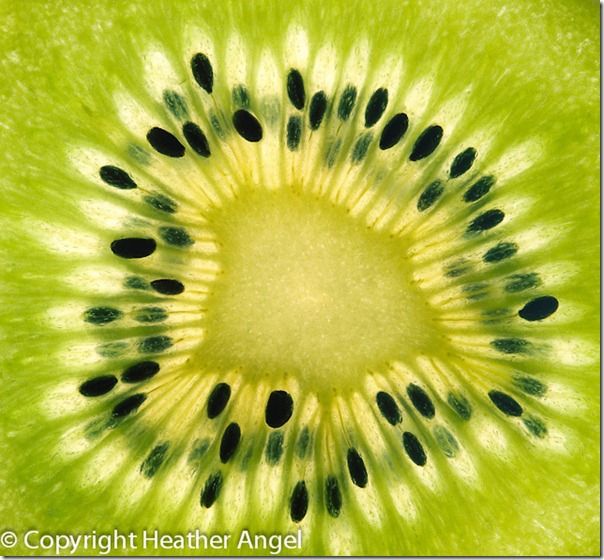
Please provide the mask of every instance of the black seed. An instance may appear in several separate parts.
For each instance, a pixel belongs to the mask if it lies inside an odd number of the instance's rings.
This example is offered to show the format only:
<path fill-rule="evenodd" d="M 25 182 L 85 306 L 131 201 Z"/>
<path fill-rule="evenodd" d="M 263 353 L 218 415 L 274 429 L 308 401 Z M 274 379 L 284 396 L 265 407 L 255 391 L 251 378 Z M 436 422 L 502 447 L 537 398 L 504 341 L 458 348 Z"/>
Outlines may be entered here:
<path fill-rule="evenodd" d="M 301 522 L 307 513 L 309 499 L 305 481 L 299 481 L 295 486 L 291 495 L 290 502 L 290 515 L 293 522 Z"/>
<path fill-rule="evenodd" d="M 160 353 L 172 346 L 173 343 L 171 338 L 167 336 L 162 335 L 145 338 L 141 340 L 138 345 L 138 349 L 139 353 Z"/>
<path fill-rule="evenodd" d="M 516 254 L 518 250 L 518 244 L 511 242 L 501 242 L 496 245 L 488 250 L 482 257 L 484 262 L 489 263 L 493 263 L 501 261 L 509 258 Z"/>
<path fill-rule="evenodd" d="M 506 279 L 505 291 L 509 293 L 514 293 L 537 287 L 542 283 L 537 273 L 531 272 L 533 273 L 515 274 L 507 278 Z"/>
<path fill-rule="evenodd" d="M 151 146 L 158 152 L 164 155 L 175 158 L 183 157 L 185 153 L 185 148 L 175 136 L 169 132 L 159 127 L 154 127 L 149 130 L 146 137 Z"/>
<path fill-rule="evenodd" d="M 183 125 L 182 131 L 185 138 L 192 149 L 199 155 L 206 158 L 211 155 L 209 144 L 206 136 L 200 127 L 196 124 L 192 122 L 188 122 Z"/>
<path fill-rule="evenodd" d="M 98 346 L 96 349 L 97 353 L 103 357 L 110 358 L 118 357 L 124 353 L 128 348 L 128 343 L 124 342 L 110 342 Z"/>
<path fill-rule="evenodd" d="M 179 247 L 187 247 L 193 245 L 194 242 L 187 232 L 184 228 L 163 226 L 158 229 L 161 238 L 168 244 Z"/>
<path fill-rule="evenodd" d="M 514 376 L 513 381 L 514 385 L 522 391 L 527 394 L 538 397 L 542 397 L 546 393 L 547 387 L 542 382 L 535 378 L 527 376 Z"/>
<path fill-rule="evenodd" d="M 500 209 L 491 209 L 480 215 L 469 224 L 467 231 L 469 233 L 479 232 L 488 230 L 496 226 L 503 221 L 505 215 Z"/>
<path fill-rule="evenodd" d="M 376 402 L 383 417 L 392 425 L 396 425 L 402 421 L 402 415 L 400 410 L 393 397 L 385 392 L 381 391 L 376 394 Z"/>
<path fill-rule="evenodd" d="M 388 90 L 384 88 L 378 88 L 372 95 L 368 102 L 365 113 L 365 127 L 368 128 L 376 124 L 383 114 L 388 104 Z"/>
<path fill-rule="evenodd" d="M 559 306 L 558 300 L 552 296 L 543 296 L 534 299 L 527 303 L 518 313 L 521 318 L 527 321 L 537 321 L 545 319 L 555 313 Z"/>
<path fill-rule="evenodd" d="M 201 493 L 200 502 L 201 505 L 206 508 L 210 508 L 219 496 L 222 487 L 223 481 L 222 473 L 220 471 L 216 471 L 208 477 Z"/>
<path fill-rule="evenodd" d="M 414 406 L 423 417 L 432 418 L 435 416 L 435 408 L 428 394 L 420 386 L 413 384 L 409 384 L 407 388 L 407 393 Z"/>
<path fill-rule="evenodd" d="M 122 381 L 128 383 L 136 383 L 147 380 L 155 375 L 159 372 L 160 368 L 159 364 L 154 361 L 142 361 L 127 368 L 123 372 L 121 376 Z"/>
<path fill-rule="evenodd" d="M 170 446 L 169 442 L 164 442 L 154 447 L 142 464 L 140 470 L 143 475 L 148 478 L 152 478 L 157 472 L 165 460 L 168 450 Z"/>
<path fill-rule="evenodd" d="M 419 211 L 424 211 L 431 207 L 440 197 L 444 191 L 444 187 L 441 181 L 436 180 L 427 186 L 422 193 L 419 198 L 417 203 L 417 207 Z"/>
<path fill-rule="evenodd" d="M 101 179 L 107 184 L 115 188 L 127 190 L 136 188 L 137 185 L 127 172 L 120 168 L 112 165 L 105 165 L 100 168 L 99 173 Z"/>
<path fill-rule="evenodd" d="M 351 85 L 347 85 L 344 90 L 340 98 L 339 104 L 337 113 L 340 120 L 345 121 L 349 118 L 356 102 L 357 95 L 357 91 L 355 87 Z"/>
<path fill-rule="evenodd" d="M 166 196 L 160 193 L 152 195 L 148 195 L 144 197 L 144 201 L 151 206 L 157 210 L 171 214 L 175 212 L 177 208 L 177 203 L 173 200 Z"/>
<path fill-rule="evenodd" d="M 497 339 L 493 340 L 490 344 L 497 350 L 503 353 L 508 354 L 518 354 L 527 353 L 530 349 L 531 346 L 529 342 L 523 339 L 517 338 L 508 338 L 504 339 Z"/>
<path fill-rule="evenodd" d="M 128 276 L 124 281 L 124 285 L 126 288 L 142 290 L 148 290 L 149 286 L 145 279 L 141 277 L 135 276 Z"/>
<path fill-rule="evenodd" d="M 536 417 L 532 416 L 528 416 L 521 419 L 529 431 L 529 432 L 539 438 L 542 438 L 546 436 L 548 431 L 546 426 L 543 421 Z"/>
<path fill-rule="evenodd" d="M 323 91 L 319 91 L 313 95 L 310 103 L 309 112 L 309 122 L 311 130 L 317 130 L 320 126 L 324 117 L 327 107 L 327 97 Z"/>
<path fill-rule="evenodd" d="M 341 144 L 341 139 L 339 138 L 329 145 L 326 157 L 327 166 L 330 168 L 334 166 Z"/>
<path fill-rule="evenodd" d="M 445 427 L 441 426 L 437 426 L 434 430 L 435 438 L 444 455 L 450 458 L 454 457 L 459 450 L 459 446 L 455 438 Z"/>
<path fill-rule="evenodd" d="M 218 383 L 213 389 L 208 398 L 207 405 L 207 412 L 208 418 L 212 419 L 218 416 L 225 408 L 231 396 L 231 389 L 229 385 L 225 383 Z"/>
<path fill-rule="evenodd" d="M 233 422 L 228 425 L 223 434 L 220 444 L 219 456 L 222 463 L 226 463 L 231 459 L 238 447 L 241 437 L 241 430 L 238 424 Z"/>
<path fill-rule="evenodd" d="M 368 133 L 361 136 L 357 141 L 353 149 L 352 158 L 353 163 L 357 163 L 362 160 L 365 156 L 367 152 L 372 139 L 371 133 Z"/>
<path fill-rule="evenodd" d="M 117 378 L 112 375 L 103 375 L 88 380 L 81 384 L 78 391 L 84 396 L 89 397 L 94 397 L 103 395 L 111 391 L 115 386 L 117 382 Z"/>
<path fill-rule="evenodd" d="M 192 463 L 197 462 L 203 457 L 209 448 L 210 444 L 207 439 L 202 440 L 198 438 L 193 445 L 193 448 L 191 452 L 188 457 L 188 461 Z"/>
<path fill-rule="evenodd" d="M 232 99 L 234 104 L 239 107 L 247 109 L 250 107 L 250 98 L 247 89 L 243 84 L 239 84 L 233 88 L 232 93 Z"/>
<path fill-rule="evenodd" d="M 269 436 L 265 453 L 268 464 L 274 465 L 278 463 L 282 455 L 283 451 L 283 433 L 279 431 L 275 431 L 277 432 L 272 432 Z"/>
<path fill-rule="evenodd" d="M 335 518 L 339 516 L 342 504 L 342 498 L 337 479 L 333 476 L 328 476 L 325 483 L 325 503 L 328 513 Z"/>
<path fill-rule="evenodd" d="M 120 310 L 110 307 L 93 307 L 85 311 L 84 316 L 84 320 L 89 323 L 97 325 L 102 325 L 107 324 L 121 318 L 123 314 Z"/>
<path fill-rule="evenodd" d="M 296 151 L 298 148 L 301 140 L 302 130 L 302 118 L 299 116 L 291 116 L 288 121 L 287 126 L 287 145 L 290 151 Z"/>
<path fill-rule="evenodd" d="M 202 53 L 196 53 L 191 60 L 191 68 L 193 76 L 198 85 L 204 89 L 207 93 L 212 93 L 214 79 L 212 66 L 207 56 Z"/>
<path fill-rule="evenodd" d="M 303 458 L 306 456 L 310 446 L 310 440 L 311 442 L 310 433 L 306 425 L 301 431 L 298 437 L 296 445 L 296 452 L 299 458 Z"/>
<path fill-rule="evenodd" d="M 492 176 L 484 176 L 475 183 L 464 193 L 463 198 L 466 203 L 474 202 L 478 200 L 488 193 L 493 185 L 495 184 L 495 178 Z"/>
<path fill-rule="evenodd" d="M 141 309 L 136 312 L 135 316 L 135 320 L 139 322 L 146 323 L 151 323 L 162 322 L 168 318 L 168 314 L 166 310 L 162 308 L 158 307 L 147 307 Z"/>
<path fill-rule="evenodd" d="M 368 476 L 365 464 L 361 456 L 354 448 L 349 448 L 347 455 L 347 463 L 350 476 L 353 483 L 357 486 L 363 488 L 368 484 Z"/>
<path fill-rule="evenodd" d="M 391 118 L 382 131 L 379 144 L 380 149 L 385 150 L 393 147 L 400 141 L 408 129 L 409 123 L 408 116 L 404 113 L 398 113 Z"/>
<path fill-rule="evenodd" d="M 263 133 L 261 125 L 254 115 L 247 111 L 242 109 L 240 109 L 234 113 L 232 118 L 233 124 L 238 133 L 246 140 L 250 142 L 258 142 L 263 138 Z"/>
<path fill-rule="evenodd" d="M 266 404 L 265 415 L 266 423 L 273 428 L 277 428 L 283 426 L 291 417 L 293 413 L 293 400 L 288 392 L 281 390 L 277 390 L 272 392 L 271 393 Z"/>
<path fill-rule="evenodd" d="M 165 104 L 170 112 L 178 119 L 182 119 L 187 116 L 188 112 L 185 101 L 182 96 L 175 92 L 171 90 L 165 90 L 163 93 L 163 99 Z"/>
<path fill-rule="evenodd" d="M 131 259 L 143 258 L 152 254 L 156 248 L 156 243 L 154 239 L 148 238 L 123 238 L 112 241 L 110 248 L 112 252 L 116 255 L 122 258 Z"/>
<path fill-rule="evenodd" d="M 423 447 L 418 439 L 415 435 L 410 432 L 404 432 L 403 437 L 403 445 L 406 452 L 409 457 L 416 465 L 420 466 L 424 466 L 427 462 L 427 458 Z"/>
<path fill-rule="evenodd" d="M 144 393 L 140 393 L 129 396 L 121 401 L 113 408 L 112 413 L 112 417 L 117 418 L 121 418 L 126 416 L 131 413 L 136 411 L 143 403 L 147 398 Z"/>
<path fill-rule="evenodd" d="M 512 397 L 502 392 L 495 390 L 493 390 L 488 393 L 489 397 L 498 409 L 507 415 L 517 417 L 522 415 L 523 410 L 520 404 Z"/>
<path fill-rule="evenodd" d="M 451 178 L 455 178 L 460 176 L 470 169 L 474 162 L 477 154 L 476 150 L 471 147 L 466 149 L 457 155 L 452 163 L 449 174 Z"/>
<path fill-rule="evenodd" d="M 434 152 L 440 143 L 443 135 L 443 129 L 438 125 L 432 125 L 425 129 L 416 140 L 409 158 L 412 161 L 418 161 L 427 157 Z"/>
<path fill-rule="evenodd" d="M 174 279 L 157 279 L 150 282 L 153 289 L 159 293 L 166 295 L 177 295 L 183 292 L 185 288 L 183 284 L 179 281 Z"/>
<path fill-rule="evenodd" d="M 288 96 L 293 106 L 300 110 L 304 108 L 306 98 L 303 78 L 299 71 L 295 69 L 291 69 L 288 74 L 287 79 L 287 90 Z"/>
<path fill-rule="evenodd" d="M 466 397 L 460 394 L 449 393 L 447 398 L 447 402 L 460 418 L 464 420 L 469 420 L 472 414 L 472 409 L 470 404 Z"/>

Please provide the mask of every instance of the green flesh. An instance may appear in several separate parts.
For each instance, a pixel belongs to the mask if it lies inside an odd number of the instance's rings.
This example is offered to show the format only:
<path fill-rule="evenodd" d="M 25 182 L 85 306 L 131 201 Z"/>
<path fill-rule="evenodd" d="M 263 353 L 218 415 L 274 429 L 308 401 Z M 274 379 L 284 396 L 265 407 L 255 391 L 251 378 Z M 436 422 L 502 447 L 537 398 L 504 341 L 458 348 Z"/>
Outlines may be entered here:
<path fill-rule="evenodd" d="M 598 205 L 598 5 L 594 2 L 456 2 L 284 3 L 128 2 L 20 4 L 2 9 L 2 84 L 0 88 L 2 227 L 0 234 L 2 266 L 2 528 L 72 534 L 160 528 L 164 533 L 234 534 L 230 549 L 128 550 L 132 554 L 268 554 L 266 549 L 235 548 L 241 528 L 275 535 L 302 530 L 304 547 L 281 553 L 383 555 L 593 555 L 599 552 Z M 160 154 L 146 137 L 154 126 L 173 133 L 185 149 L 183 158 Z M 156 250 L 140 259 L 120 258 L 114 241 L 133 237 L 155 240 Z M 378 146 L 385 124 L 404 111 L 410 124 L 400 142 L 385 151 Z M 238 133 L 232 117 L 243 108 L 258 119 L 263 139 L 251 143 Z M 365 109 L 379 87 L 389 90 L 384 114 L 374 124 Z M 206 53 L 213 70 L 212 88 L 190 69 L 195 53 Z M 319 128 L 311 131 L 311 97 L 322 89 L 328 106 Z M 267 405 L 272 392 L 294 404 L 291 416 Z M 288 72 L 299 70 L 306 96 L 288 92 Z M 178 279 L 185 291 L 168 295 L 156 280 Z M 429 155 L 430 133 L 421 134 L 438 124 L 443 139 Z M 54 553 L 17 546 L 4 554 Z M 188 121 L 201 127 L 208 145 L 196 138 Z"/>

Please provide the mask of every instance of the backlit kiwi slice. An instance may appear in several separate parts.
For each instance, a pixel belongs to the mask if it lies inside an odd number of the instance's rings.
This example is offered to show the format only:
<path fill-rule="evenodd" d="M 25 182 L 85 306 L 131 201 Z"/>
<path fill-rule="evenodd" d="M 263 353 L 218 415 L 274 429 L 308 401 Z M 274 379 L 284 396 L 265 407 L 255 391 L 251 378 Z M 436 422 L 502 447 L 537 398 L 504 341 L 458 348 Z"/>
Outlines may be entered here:
<path fill-rule="evenodd" d="M 273 536 L 301 531 L 303 547 L 280 552 L 295 554 L 595 554 L 598 550 L 598 5 L 585 2 L 272 2 L 101 2 L 21 2 L 3 10 L 1 107 L 2 285 L 3 526 L 20 534 L 31 527 L 50 534 L 153 530 L 233 535 L 226 549 L 112 550 L 141 554 L 268 554 L 270 550 L 236 546 L 242 529 Z M 30 550 L 23 540 L 4 553 L 53 554 L 56 550 Z"/>

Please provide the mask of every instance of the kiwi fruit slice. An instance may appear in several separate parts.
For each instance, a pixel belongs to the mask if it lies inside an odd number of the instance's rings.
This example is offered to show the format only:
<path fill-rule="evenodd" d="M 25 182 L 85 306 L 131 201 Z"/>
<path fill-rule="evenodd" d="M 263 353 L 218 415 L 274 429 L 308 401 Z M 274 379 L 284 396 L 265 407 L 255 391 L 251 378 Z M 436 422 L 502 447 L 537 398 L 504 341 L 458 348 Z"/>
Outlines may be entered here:
<path fill-rule="evenodd" d="M 303 2 L 102 1 L 18 2 L 3 10 L 1 114 L 2 266 L 2 524 L 20 535 L 31 527 L 50 534 L 153 530 L 234 535 L 226 549 L 112 550 L 116 554 L 268 554 L 266 549 L 236 548 L 241 530 L 268 535 L 302 532 L 302 547 L 281 553 L 413 555 L 597 554 L 599 549 L 598 208 L 598 3 L 581 1 Z M 3 553 L 54 554 L 54 550 L 29 550 L 22 541 Z"/>

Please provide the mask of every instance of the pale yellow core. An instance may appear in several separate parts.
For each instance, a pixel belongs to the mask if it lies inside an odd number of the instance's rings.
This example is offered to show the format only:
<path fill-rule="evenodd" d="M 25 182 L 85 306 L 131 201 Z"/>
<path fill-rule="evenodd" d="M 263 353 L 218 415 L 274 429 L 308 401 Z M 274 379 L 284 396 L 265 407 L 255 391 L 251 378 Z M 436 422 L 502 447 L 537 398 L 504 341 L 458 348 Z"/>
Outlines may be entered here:
<path fill-rule="evenodd" d="M 199 361 L 206 367 L 225 369 L 240 368 L 252 375 L 296 374 L 304 382 L 339 385 L 358 382 L 365 371 L 381 369 L 391 360 L 415 357 L 440 343 L 428 306 L 412 281 L 404 242 L 367 227 L 361 219 L 352 218 L 345 210 L 326 201 L 289 191 L 252 191 L 210 216 L 220 247 L 220 258 L 223 272 L 216 281 L 207 304 L 206 338 L 200 348 Z"/>

